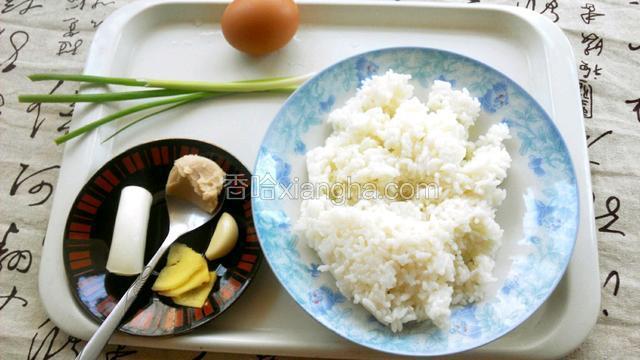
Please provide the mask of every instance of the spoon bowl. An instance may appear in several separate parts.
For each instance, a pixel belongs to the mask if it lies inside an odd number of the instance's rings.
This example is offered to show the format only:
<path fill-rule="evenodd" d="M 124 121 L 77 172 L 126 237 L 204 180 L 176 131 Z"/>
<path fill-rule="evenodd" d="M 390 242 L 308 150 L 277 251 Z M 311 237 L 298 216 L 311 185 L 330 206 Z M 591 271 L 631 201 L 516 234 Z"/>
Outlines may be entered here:
<path fill-rule="evenodd" d="M 185 227 L 189 231 L 202 225 L 211 219 L 220 209 L 220 203 L 214 212 L 215 213 L 209 213 L 195 206 L 188 202 L 173 196 L 167 195 L 166 200 L 167 208 L 169 216 L 170 228 L 174 228 Z"/>
<path fill-rule="evenodd" d="M 224 192 L 224 187 L 218 197 L 218 202 L 214 211 L 210 213 L 181 198 L 166 194 L 166 191 L 163 191 L 158 195 L 165 198 L 169 221 L 170 232 L 172 228 L 180 228 L 185 227 L 186 229 L 185 233 L 194 230 L 208 222 L 218 214 L 222 208 L 224 204 L 225 197 L 223 196 Z"/>

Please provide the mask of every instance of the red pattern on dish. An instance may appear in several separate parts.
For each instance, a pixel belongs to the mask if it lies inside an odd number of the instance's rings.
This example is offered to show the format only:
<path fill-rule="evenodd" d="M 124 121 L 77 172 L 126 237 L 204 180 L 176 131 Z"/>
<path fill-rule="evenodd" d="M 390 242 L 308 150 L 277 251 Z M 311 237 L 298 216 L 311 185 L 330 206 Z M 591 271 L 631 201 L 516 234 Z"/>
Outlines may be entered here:
<path fill-rule="evenodd" d="M 230 286 L 223 286 L 225 287 L 221 287 L 219 292 L 220 294 L 220 296 L 224 302 L 226 302 L 233 297 L 234 293 L 235 293 L 234 289 Z"/>
<path fill-rule="evenodd" d="M 105 316 L 109 316 L 108 315 L 111 311 L 115 305 L 114 302 L 115 299 L 110 295 L 96 305 L 96 310 Z"/>
<path fill-rule="evenodd" d="M 142 160 L 141 156 L 139 152 L 137 152 L 132 155 L 132 157 L 134 162 L 137 169 L 137 170 L 141 170 L 144 169 L 144 164 Z"/>
<path fill-rule="evenodd" d="M 122 162 L 129 173 L 132 174 L 136 171 L 136 168 L 133 163 L 131 158 L 128 156 L 127 156 L 122 159 Z"/>
<path fill-rule="evenodd" d="M 242 284 L 240 282 L 233 278 L 229 278 L 228 282 L 229 286 L 231 286 L 232 287 L 234 291 L 236 291 L 241 288 Z"/>
<path fill-rule="evenodd" d="M 97 199 L 89 194 L 85 194 L 81 197 L 81 201 L 86 202 L 86 203 L 91 205 L 92 206 L 97 207 L 101 206 L 102 202 L 102 201 Z"/>
<path fill-rule="evenodd" d="M 250 272 L 253 266 L 253 264 L 247 262 L 241 261 L 237 263 L 237 267 L 247 272 Z"/>
<path fill-rule="evenodd" d="M 203 311 L 206 316 L 207 314 L 207 316 L 213 312 L 213 308 L 211 303 L 210 300 L 211 299 L 207 299 L 203 307 Z"/>
<path fill-rule="evenodd" d="M 176 315 L 175 326 L 178 328 L 183 327 L 184 324 L 185 310 L 184 308 L 180 309 L 177 309 L 176 311 Z"/>
<path fill-rule="evenodd" d="M 153 164 L 157 166 L 161 164 L 162 161 L 160 151 L 158 147 L 154 147 L 150 149 L 152 158 Z"/>
<path fill-rule="evenodd" d="M 92 225 L 74 222 L 72 224 L 71 222 L 69 229 L 70 231 L 79 232 L 85 232 L 89 233 L 91 230 L 91 226 Z"/>
<path fill-rule="evenodd" d="M 255 263 L 256 259 L 257 261 L 257 256 L 253 254 L 246 253 L 241 255 L 241 260 L 246 261 L 251 263 Z"/>
<path fill-rule="evenodd" d="M 203 316 L 203 312 L 201 308 L 197 308 L 195 309 L 194 310 L 194 317 L 195 321 L 196 321 L 200 320 Z"/>
<path fill-rule="evenodd" d="M 110 183 L 106 181 L 103 177 L 100 176 L 96 178 L 94 182 L 95 184 L 96 185 L 103 190 L 108 193 L 112 191 L 113 187 Z"/>
<path fill-rule="evenodd" d="M 69 253 L 69 260 L 73 261 L 82 259 L 89 258 L 90 256 L 90 252 L 88 251 L 75 251 Z"/>
<path fill-rule="evenodd" d="M 74 240 L 87 240 L 90 238 L 89 233 L 71 232 L 69 232 L 67 236 L 67 238 Z"/>
<path fill-rule="evenodd" d="M 115 176 L 111 170 L 107 169 L 102 174 L 103 177 L 107 179 L 113 186 L 117 186 L 120 182 L 120 180 Z"/>
<path fill-rule="evenodd" d="M 254 234 L 247 234 L 246 241 L 249 242 L 257 242 L 257 240 L 258 240 L 256 235 Z"/>
<path fill-rule="evenodd" d="M 161 149 L 162 160 L 164 165 L 170 164 L 169 163 L 169 154 L 168 147 L 166 146 L 162 146 Z"/>
<path fill-rule="evenodd" d="M 89 205 L 83 202 L 79 202 L 76 206 L 76 208 L 85 212 L 92 214 L 96 214 L 97 210 L 97 208 Z"/>
<path fill-rule="evenodd" d="M 84 260 L 72 261 L 70 262 L 70 266 L 72 270 L 77 270 L 83 268 L 88 267 L 92 265 L 92 260 L 90 259 L 82 259 Z"/>

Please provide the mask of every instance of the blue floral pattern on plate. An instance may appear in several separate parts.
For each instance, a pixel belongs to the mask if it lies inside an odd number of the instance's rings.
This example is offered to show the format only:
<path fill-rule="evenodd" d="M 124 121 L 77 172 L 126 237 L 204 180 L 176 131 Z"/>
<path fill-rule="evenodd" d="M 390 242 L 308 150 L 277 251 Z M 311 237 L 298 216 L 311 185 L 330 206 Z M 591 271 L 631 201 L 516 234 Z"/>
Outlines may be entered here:
<path fill-rule="evenodd" d="M 389 353 L 419 356 L 451 354 L 471 349 L 495 340 L 525 321 L 548 297 L 555 288 L 566 269 L 574 247 L 578 226 L 578 191 L 572 163 L 565 144 L 554 124 L 538 103 L 519 86 L 503 74 L 477 61 L 451 52 L 425 48 L 394 48 L 373 51 L 344 60 L 324 70 L 296 91 L 287 101 L 275 118 L 265 136 L 256 163 L 254 176 L 275 178 L 279 186 L 287 188 L 291 183 L 292 176 L 306 178 L 304 167 L 304 152 L 323 143 L 327 130 L 323 124 L 328 112 L 351 96 L 364 79 L 391 69 L 398 72 L 411 74 L 417 95 L 426 94 L 434 79 L 444 79 L 468 90 L 482 102 L 484 122 L 506 122 L 512 135 L 514 164 L 509 177 L 517 175 L 524 189 L 518 194 L 509 194 L 520 202 L 522 215 L 518 227 L 522 228 L 517 238 L 502 239 L 529 249 L 524 253 L 510 256 L 510 268 L 495 293 L 481 302 L 453 309 L 450 330 L 440 330 L 428 322 L 407 325 L 402 332 L 395 334 L 380 324 L 365 310 L 340 294 L 331 275 L 318 271 L 319 259 L 305 243 L 293 235 L 291 228 L 296 216 L 299 203 L 292 199 L 253 197 L 253 210 L 257 231 L 263 251 L 276 276 L 296 302 L 317 320 L 336 333 L 358 344 Z"/>

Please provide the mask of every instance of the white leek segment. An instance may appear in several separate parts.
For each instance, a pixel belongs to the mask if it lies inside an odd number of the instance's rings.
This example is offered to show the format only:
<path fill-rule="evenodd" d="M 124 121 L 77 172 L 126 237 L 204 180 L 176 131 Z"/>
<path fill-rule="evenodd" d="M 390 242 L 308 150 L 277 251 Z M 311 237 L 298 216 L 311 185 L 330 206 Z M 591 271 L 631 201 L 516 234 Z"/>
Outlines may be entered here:
<path fill-rule="evenodd" d="M 152 196 L 150 192 L 143 188 L 138 186 L 126 186 L 121 192 L 112 238 L 108 259 L 106 267 L 109 272 L 120 275 L 125 275 L 129 276 L 138 274 L 142 271 L 144 264 L 144 253 L 146 242 L 147 230 L 152 200 Z"/>

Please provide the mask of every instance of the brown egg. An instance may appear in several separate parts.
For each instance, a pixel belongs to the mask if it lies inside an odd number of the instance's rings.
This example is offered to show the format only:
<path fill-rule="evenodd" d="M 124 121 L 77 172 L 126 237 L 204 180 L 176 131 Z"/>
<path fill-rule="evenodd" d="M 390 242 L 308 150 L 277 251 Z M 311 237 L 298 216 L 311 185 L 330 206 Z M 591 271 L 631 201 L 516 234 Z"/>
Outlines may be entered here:
<path fill-rule="evenodd" d="M 234 48 L 254 56 L 267 54 L 283 47 L 289 42 L 296 32 L 299 24 L 299 15 L 297 5 L 291 0 L 234 0 L 224 11 L 221 22 L 222 30 L 225 38 Z"/>

